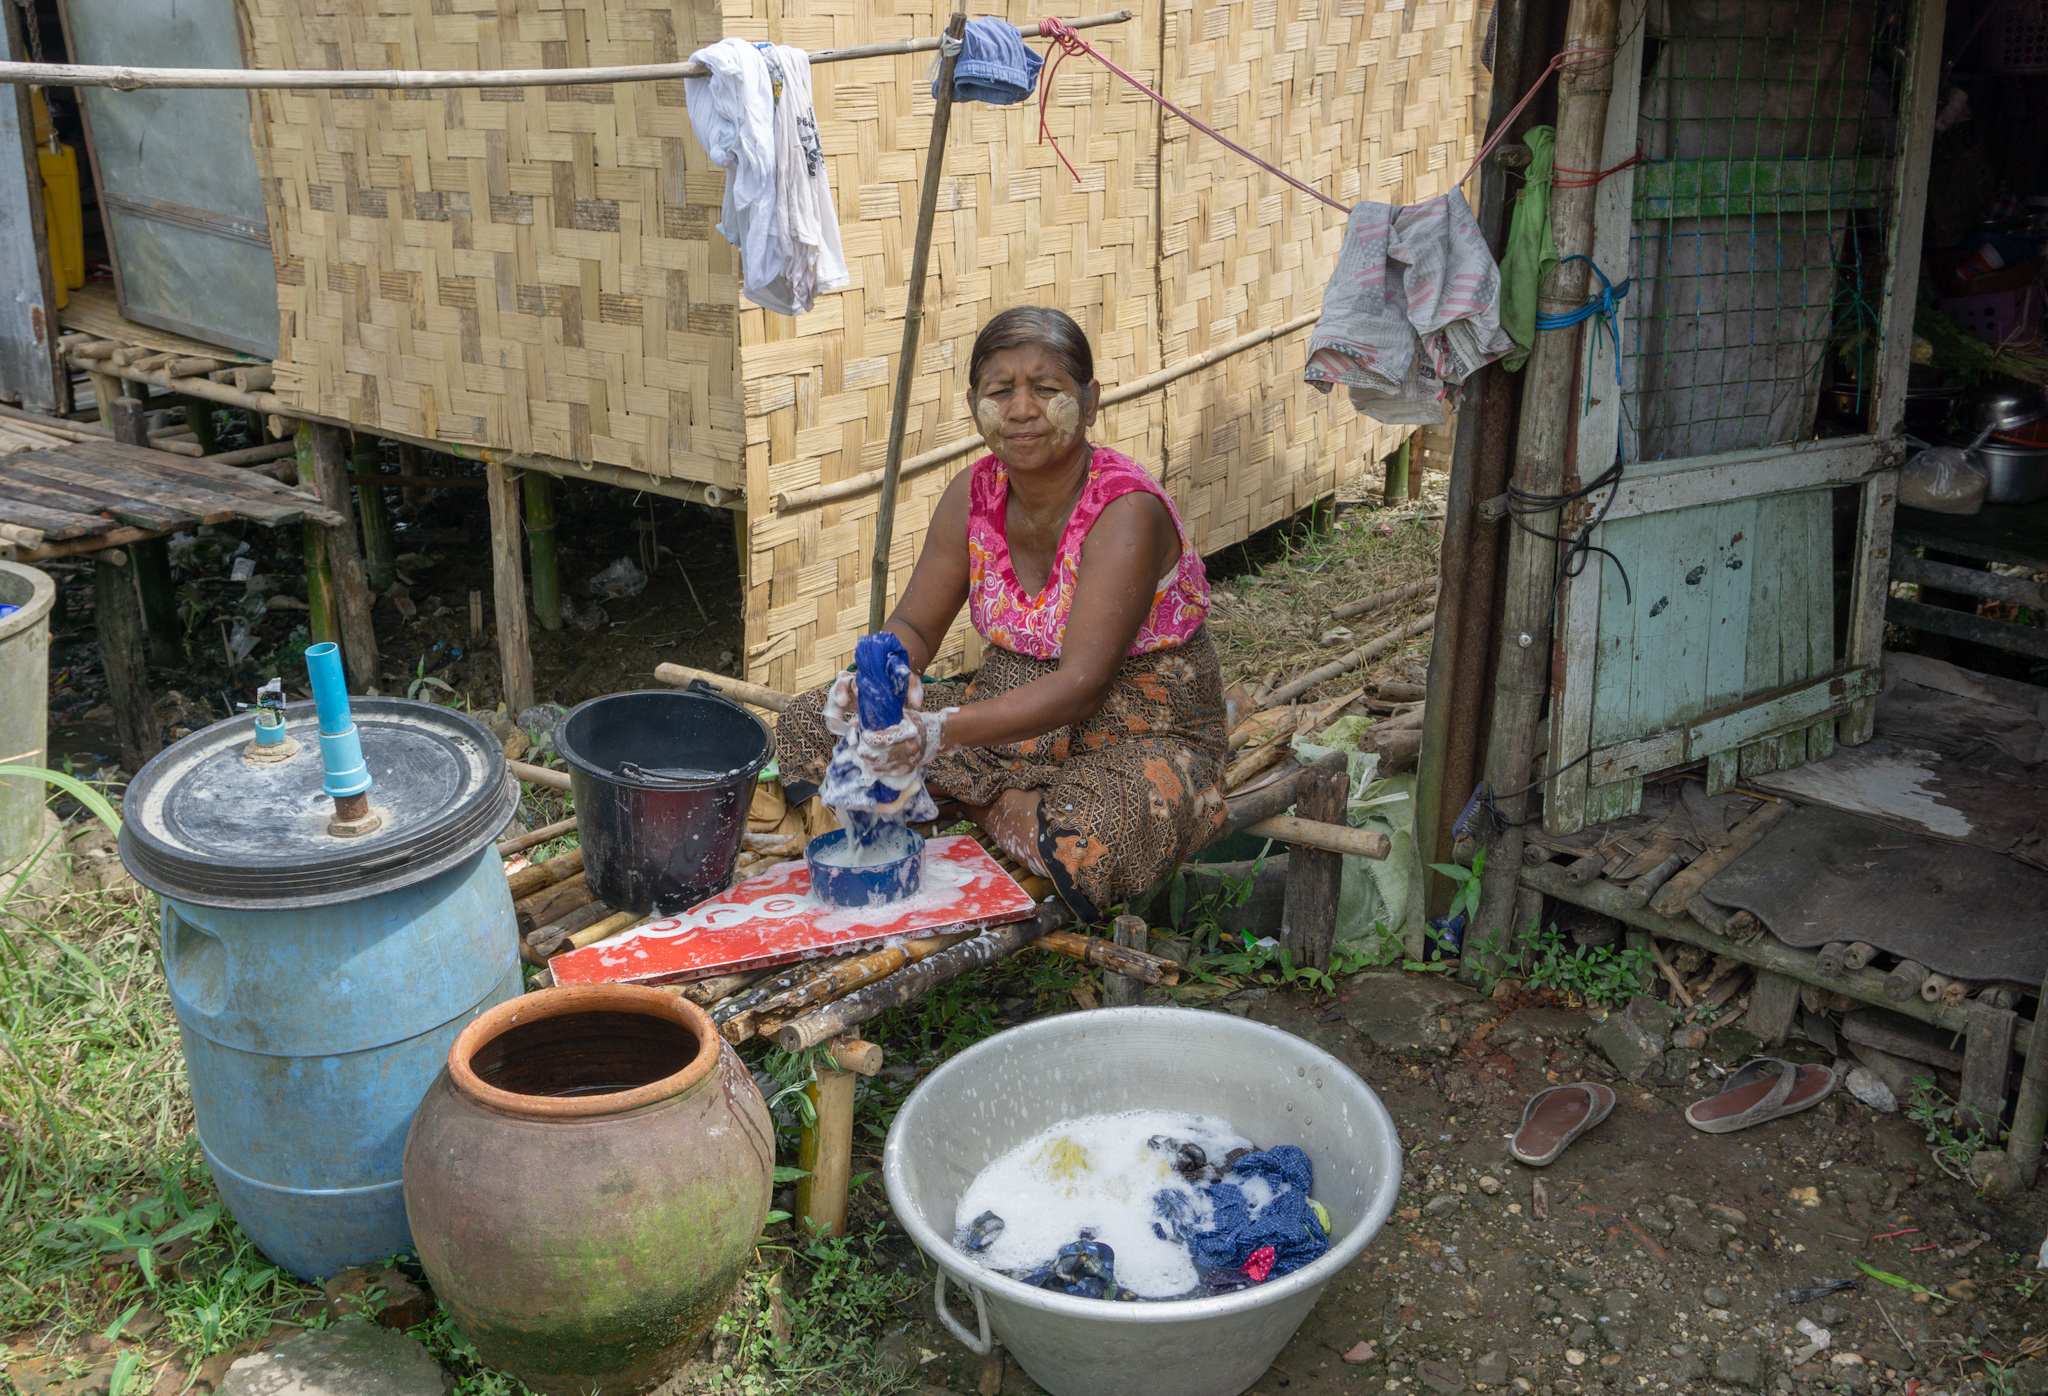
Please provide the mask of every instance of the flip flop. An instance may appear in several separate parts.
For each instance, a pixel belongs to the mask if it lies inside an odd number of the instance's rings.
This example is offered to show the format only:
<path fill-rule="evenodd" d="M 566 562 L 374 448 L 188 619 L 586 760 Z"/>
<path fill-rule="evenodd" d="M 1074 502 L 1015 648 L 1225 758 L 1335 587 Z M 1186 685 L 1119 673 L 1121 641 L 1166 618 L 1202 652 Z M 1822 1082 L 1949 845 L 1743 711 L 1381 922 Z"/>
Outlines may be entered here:
<path fill-rule="evenodd" d="M 1603 1121 L 1615 1106 L 1615 1092 L 1603 1085 L 1580 1082 L 1543 1089 L 1528 1100 L 1522 1122 L 1509 1144 L 1510 1155 L 1531 1167 L 1544 1167 L 1556 1160 L 1575 1139 Z"/>
<path fill-rule="evenodd" d="M 1720 1093 L 1689 1107 L 1685 1113 L 1688 1124 L 1706 1133 L 1727 1133 L 1800 1111 L 1817 1104 L 1833 1091 L 1838 1079 L 1832 1068 L 1813 1065 L 1796 1065 L 1777 1058 L 1758 1057 L 1731 1076 Z M 1778 1068 L 1774 1074 L 1765 1076 L 1767 1068 Z"/>

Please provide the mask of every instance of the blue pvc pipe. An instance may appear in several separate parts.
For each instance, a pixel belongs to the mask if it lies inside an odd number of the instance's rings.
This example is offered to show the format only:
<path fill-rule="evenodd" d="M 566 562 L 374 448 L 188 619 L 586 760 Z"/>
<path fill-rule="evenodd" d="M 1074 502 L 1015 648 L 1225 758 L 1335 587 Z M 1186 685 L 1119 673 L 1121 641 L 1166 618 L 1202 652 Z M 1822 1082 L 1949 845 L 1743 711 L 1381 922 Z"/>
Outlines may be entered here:
<path fill-rule="evenodd" d="M 322 735 L 339 736 L 353 726 L 338 645 L 332 642 L 324 642 L 310 647 L 304 652 Z"/>
<path fill-rule="evenodd" d="M 324 772 L 323 791 L 334 798 L 358 794 L 371 788 L 372 780 L 363 756 L 358 731 L 353 724 L 337 644 L 326 642 L 310 647 L 305 654 L 318 717 L 320 745 Z"/>

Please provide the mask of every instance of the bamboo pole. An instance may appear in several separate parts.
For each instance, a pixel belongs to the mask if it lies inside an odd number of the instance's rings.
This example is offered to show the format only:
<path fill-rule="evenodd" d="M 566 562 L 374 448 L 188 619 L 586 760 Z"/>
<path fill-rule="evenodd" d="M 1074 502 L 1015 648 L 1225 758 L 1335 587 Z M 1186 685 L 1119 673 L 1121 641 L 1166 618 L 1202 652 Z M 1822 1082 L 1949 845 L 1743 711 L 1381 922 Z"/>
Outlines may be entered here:
<path fill-rule="evenodd" d="M 326 545 L 326 530 L 309 521 L 302 525 L 309 609 L 308 622 L 309 634 L 316 643 L 339 642 L 339 632 L 332 577 Z M 294 442 L 298 479 L 308 484 L 315 480 L 312 440 L 313 424 L 301 421 L 296 428 Z"/>
<path fill-rule="evenodd" d="M 1339 658 L 1275 690 L 1266 696 L 1263 706 L 1271 706 L 1289 701 L 1321 683 L 1340 676 L 1410 639 L 1430 631 L 1436 622 L 1433 612 L 1395 628 Z"/>
<path fill-rule="evenodd" d="M 1539 717 L 1551 676 L 1553 616 L 1560 514 L 1554 510 L 1527 518 L 1511 531 L 1495 681 L 1492 733 L 1484 771 L 1508 826 L 1499 847 L 1490 851 L 1482 878 L 1482 901 L 1467 939 L 1510 924 L 1515 900 Z M 1554 496 L 1578 476 L 1573 461 L 1576 377 L 1581 356 L 1583 326 L 1538 330 L 1524 377 L 1513 486 L 1528 496 Z M 1560 72 L 1556 160 L 1565 169 L 1599 169 L 1614 75 L 1613 51 L 1618 27 L 1617 0 L 1571 0 L 1564 51 L 1584 56 Z M 1539 298 L 1539 310 L 1556 315 L 1577 310 L 1586 300 L 1597 188 L 1593 182 L 1554 191 L 1551 218 L 1559 263 Z M 1545 767 L 1552 772 L 1578 754 L 1553 751 Z M 1477 973 L 1476 962 L 1460 972 Z"/>
<path fill-rule="evenodd" d="M 1382 502 L 1386 504 L 1395 504 L 1404 501 L 1408 496 L 1413 436 L 1404 439 L 1392 454 L 1386 458 Z"/>
<path fill-rule="evenodd" d="M 558 631 L 562 625 L 560 584 L 556 542 L 556 523 L 552 476 L 539 472 L 527 472 L 524 477 L 524 508 L 530 560 L 533 608 L 544 631 Z"/>
<path fill-rule="evenodd" d="M 1373 611 L 1391 604 L 1423 596 L 1438 589 L 1440 581 L 1439 575 L 1434 575 L 1402 585 L 1385 589 L 1333 608 L 1332 615 L 1338 619 L 1346 619 Z"/>
<path fill-rule="evenodd" d="M 519 472 L 493 460 L 487 474 L 494 603 L 501 674 L 501 688 L 507 711 L 515 716 L 536 704 L 531 650 L 528 637 L 525 583 L 520 552 L 521 505 Z"/>
<path fill-rule="evenodd" d="M 390 524 L 385 505 L 376 438 L 365 433 L 356 433 L 353 438 L 350 461 L 357 506 L 360 514 L 363 549 L 370 588 L 381 591 L 391 586 L 395 569 L 393 559 L 394 551 Z"/>
<path fill-rule="evenodd" d="M 565 791 L 571 789 L 571 781 L 568 773 L 517 761 L 507 760 L 508 769 L 521 780 L 548 788 Z"/>
<path fill-rule="evenodd" d="M 777 1045 L 787 1052 L 798 1052 L 835 1037 L 882 1012 L 916 1000 L 937 985 L 1004 958 L 1074 919 L 1062 901 L 1044 902 L 1030 919 L 993 928 L 963 941 L 788 1024 L 777 1032 Z"/>
<path fill-rule="evenodd" d="M 1321 317 L 1318 310 L 1265 329 L 1250 332 L 1169 367 L 1103 392 L 1099 406 L 1105 408 L 1141 397 L 1224 360 L 1312 326 Z M 813 507 L 866 493 L 883 484 L 884 468 L 878 468 L 826 483 L 780 493 L 773 498 L 776 512 L 788 512 Z M 974 435 L 903 461 L 898 480 L 907 480 L 983 448 L 983 439 Z"/>
<path fill-rule="evenodd" d="M 312 479 L 323 504 L 341 518 L 332 526 L 313 525 L 323 538 L 330 590 L 350 690 L 361 693 L 378 684 L 380 673 L 379 653 L 371 615 L 371 601 L 367 570 L 358 546 L 348 473 L 349 450 L 343 429 L 321 425 L 311 428 Z"/>
<path fill-rule="evenodd" d="M 494 848 L 500 856 L 509 856 L 529 848 L 577 830 L 578 820 L 573 816 L 567 819 L 559 821 L 497 843 Z"/>
<path fill-rule="evenodd" d="M 686 686 L 694 681 L 701 680 L 722 691 L 733 699 L 780 714 L 794 700 L 791 695 L 722 675 L 671 663 L 663 663 L 656 666 L 654 675 L 659 681 L 678 686 Z"/>
<path fill-rule="evenodd" d="M 0 63 L 0 82 L 30 85 L 104 87 L 122 91 L 165 88 L 204 89 L 394 90 L 531 87 L 667 81 L 711 75 L 708 66 L 694 61 L 656 64 L 514 70 L 290 70 L 198 69 L 34 63 Z M 820 50 L 808 55 L 812 65 L 932 51 L 940 46 L 937 36 Z M 1132 10 L 1069 20 L 1067 26 L 1076 30 L 1129 21 Z M 1023 37 L 1044 37 L 1040 22 L 1015 26 Z"/>
<path fill-rule="evenodd" d="M 923 312 L 923 301 L 939 185 L 943 174 L 946 139 L 950 122 L 955 67 L 966 24 L 966 14 L 956 9 L 949 20 L 946 36 L 954 48 L 942 51 L 937 80 L 937 90 L 911 263 L 893 406 L 887 440 L 871 567 L 868 629 L 879 632 L 886 618 L 891 571 L 890 555 L 912 381 L 917 372 L 917 355 Z"/>
<path fill-rule="evenodd" d="M 2034 1021 L 2027 1035 L 2027 1045 L 2008 1144 L 2008 1153 L 2018 1167 L 2023 1185 L 2031 1187 L 2038 1169 L 2044 1141 L 2044 1126 L 2048 1126 L 2048 979 L 2044 979 Z"/>
<path fill-rule="evenodd" d="M 858 1074 L 833 1060 L 814 1067 L 812 1080 L 805 1092 L 813 1105 L 813 1122 L 802 1129 L 799 1143 L 798 1166 L 806 1174 L 798 1182 L 797 1212 L 814 1235 L 842 1237 L 846 1232 L 848 1191 L 851 1171 L 851 1150 Z"/>

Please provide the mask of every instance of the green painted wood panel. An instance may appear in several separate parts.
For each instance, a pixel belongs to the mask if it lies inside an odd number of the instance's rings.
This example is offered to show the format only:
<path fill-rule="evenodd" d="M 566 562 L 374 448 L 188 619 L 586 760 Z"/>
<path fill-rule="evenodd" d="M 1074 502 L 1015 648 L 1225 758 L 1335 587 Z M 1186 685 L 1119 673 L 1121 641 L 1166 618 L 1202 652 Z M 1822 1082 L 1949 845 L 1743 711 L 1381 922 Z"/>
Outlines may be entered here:
<path fill-rule="evenodd" d="M 1602 540 L 1628 570 L 1629 589 L 1612 563 L 1603 567 L 1599 638 L 1596 650 L 1591 738 L 1595 748 L 1641 739 L 1685 725 L 1701 714 L 1833 669 L 1832 498 L 1827 490 L 1811 490 L 1673 510 L 1611 522 Z"/>

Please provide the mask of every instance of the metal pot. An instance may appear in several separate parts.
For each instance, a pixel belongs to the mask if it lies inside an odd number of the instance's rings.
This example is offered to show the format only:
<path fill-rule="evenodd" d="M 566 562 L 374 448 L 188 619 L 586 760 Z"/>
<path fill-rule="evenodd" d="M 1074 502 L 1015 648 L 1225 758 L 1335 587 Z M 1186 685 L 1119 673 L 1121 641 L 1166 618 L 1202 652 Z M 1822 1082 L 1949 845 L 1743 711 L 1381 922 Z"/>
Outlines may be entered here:
<path fill-rule="evenodd" d="M 2022 445 L 1992 440 L 1976 446 L 1972 454 L 1988 468 L 1990 481 L 1986 497 L 1987 503 L 2023 504 L 2035 502 L 2048 496 L 2048 447 Z"/>
<path fill-rule="evenodd" d="M 2038 391 L 2031 393 L 2002 389 L 1987 391 L 1972 395 L 1963 408 L 1961 419 L 1964 429 L 1974 432 L 2008 432 L 2040 420 L 2048 414 L 2048 397 Z"/>

